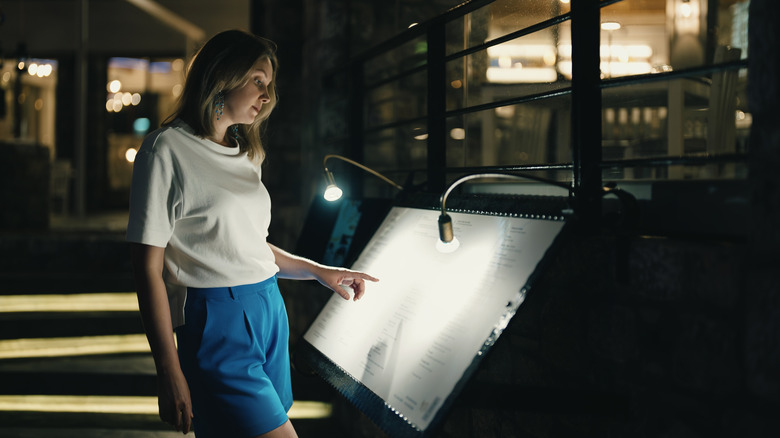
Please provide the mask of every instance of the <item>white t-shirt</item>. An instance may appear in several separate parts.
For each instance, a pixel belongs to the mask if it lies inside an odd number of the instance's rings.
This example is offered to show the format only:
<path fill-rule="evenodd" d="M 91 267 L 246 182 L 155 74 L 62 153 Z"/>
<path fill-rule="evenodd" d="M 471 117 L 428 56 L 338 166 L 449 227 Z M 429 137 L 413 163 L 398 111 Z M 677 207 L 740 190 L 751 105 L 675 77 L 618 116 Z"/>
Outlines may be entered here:
<path fill-rule="evenodd" d="M 279 271 L 274 256 L 266 241 L 270 219 L 270 197 L 261 180 L 261 168 L 235 147 L 230 148 L 196 136 L 188 125 L 179 120 L 168 126 L 155 131 L 145 138 L 135 159 L 130 199 L 130 211 L 127 233 L 127 241 L 165 248 L 164 278 L 168 293 L 174 328 L 184 323 L 183 309 L 186 298 L 186 287 L 225 287 L 256 283 L 269 278 Z"/>

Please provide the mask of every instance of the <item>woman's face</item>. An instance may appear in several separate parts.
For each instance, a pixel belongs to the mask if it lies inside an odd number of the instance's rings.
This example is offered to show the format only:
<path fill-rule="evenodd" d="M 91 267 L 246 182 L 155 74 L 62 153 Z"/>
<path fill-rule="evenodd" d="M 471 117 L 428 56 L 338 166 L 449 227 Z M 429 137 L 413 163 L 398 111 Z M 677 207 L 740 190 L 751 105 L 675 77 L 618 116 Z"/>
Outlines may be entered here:
<path fill-rule="evenodd" d="M 250 78 L 248 82 L 242 86 L 230 92 L 225 96 L 224 105 L 224 117 L 229 120 L 231 124 L 251 124 L 260 111 L 262 105 L 270 102 L 270 98 L 268 92 L 268 86 L 273 78 L 273 67 L 269 58 L 262 58 L 255 65 L 253 69 L 250 73 Z"/>

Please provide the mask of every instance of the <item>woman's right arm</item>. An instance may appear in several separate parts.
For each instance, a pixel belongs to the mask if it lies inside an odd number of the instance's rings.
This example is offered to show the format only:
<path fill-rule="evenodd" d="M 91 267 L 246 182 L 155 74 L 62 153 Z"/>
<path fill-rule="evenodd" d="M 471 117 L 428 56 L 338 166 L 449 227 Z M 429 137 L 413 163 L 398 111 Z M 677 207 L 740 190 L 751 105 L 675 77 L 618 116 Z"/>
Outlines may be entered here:
<path fill-rule="evenodd" d="M 131 243 L 131 251 L 136 283 L 139 307 L 146 334 L 154 359 L 157 372 L 159 413 L 162 420 L 175 426 L 177 430 L 188 433 L 191 427 L 192 409 L 188 385 L 181 370 L 173 335 L 173 331 L 166 289 L 162 278 L 164 255 L 164 248 L 135 243 Z"/>

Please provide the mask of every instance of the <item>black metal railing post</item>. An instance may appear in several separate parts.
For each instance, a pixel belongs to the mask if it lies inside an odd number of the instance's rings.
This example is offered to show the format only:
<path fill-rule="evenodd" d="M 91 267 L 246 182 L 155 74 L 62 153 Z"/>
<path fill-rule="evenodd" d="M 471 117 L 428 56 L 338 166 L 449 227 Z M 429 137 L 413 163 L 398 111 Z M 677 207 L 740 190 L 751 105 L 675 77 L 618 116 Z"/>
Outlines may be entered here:
<path fill-rule="evenodd" d="M 348 107 L 347 124 L 348 134 L 347 155 L 356 161 L 360 162 L 364 162 L 364 149 L 365 145 L 364 124 L 365 117 L 364 62 L 359 60 L 353 60 L 350 64 L 348 75 L 349 90 L 348 99 Z M 362 182 L 363 174 L 350 169 L 349 175 L 349 184 L 351 196 L 355 198 L 361 198 L 363 194 L 363 186 Z"/>
<path fill-rule="evenodd" d="M 434 192 L 440 192 L 444 190 L 446 182 L 446 105 L 445 22 L 440 20 L 431 25 L 427 32 L 427 61 L 428 69 L 427 73 L 428 91 L 427 99 L 428 115 L 427 164 L 428 189 Z"/>
<path fill-rule="evenodd" d="M 602 133 L 601 124 L 600 55 L 599 51 L 600 39 L 600 13 L 599 0 L 576 0 L 571 2 L 572 20 L 572 111 L 571 127 L 573 163 L 573 180 L 576 211 L 586 230 L 595 230 L 601 215 L 601 193 L 602 185 L 600 163 L 602 157 L 601 148 Z"/>

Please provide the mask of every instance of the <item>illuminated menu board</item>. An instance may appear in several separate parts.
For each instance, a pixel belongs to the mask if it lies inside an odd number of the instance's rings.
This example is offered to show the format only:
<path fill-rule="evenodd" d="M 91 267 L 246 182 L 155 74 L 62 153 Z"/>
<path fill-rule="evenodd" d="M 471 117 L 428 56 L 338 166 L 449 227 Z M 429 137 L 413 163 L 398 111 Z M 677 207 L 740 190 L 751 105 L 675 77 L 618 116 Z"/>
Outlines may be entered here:
<path fill-rule="evenodd" d="M 385 427 L 387 418 L 408 428 L 409 436 L 424 433 L 452 398 L 454 389 L 469 373 L 475 362 L 495 341 L 524 299 L 529 279 L 563 228 L 564 221 L 458 213 L 450 213 L 459 246 L 453 253 L 437 250 L 438 233 L 437 222 L 439 211 L 400 207 L 393 207 L 352 268 L 372 274 L 381 280 L 377 283 L 369 283 L 364 298 L 357 302 L 347 301 L 334 294 L 303 337 L 322 357 L 320 362 L 327 363 L 330 370 L 325 377 L 361 409 L 375 405 L 367 415 Z M 345 385 L 360 391 L 344 390 Z"/>

